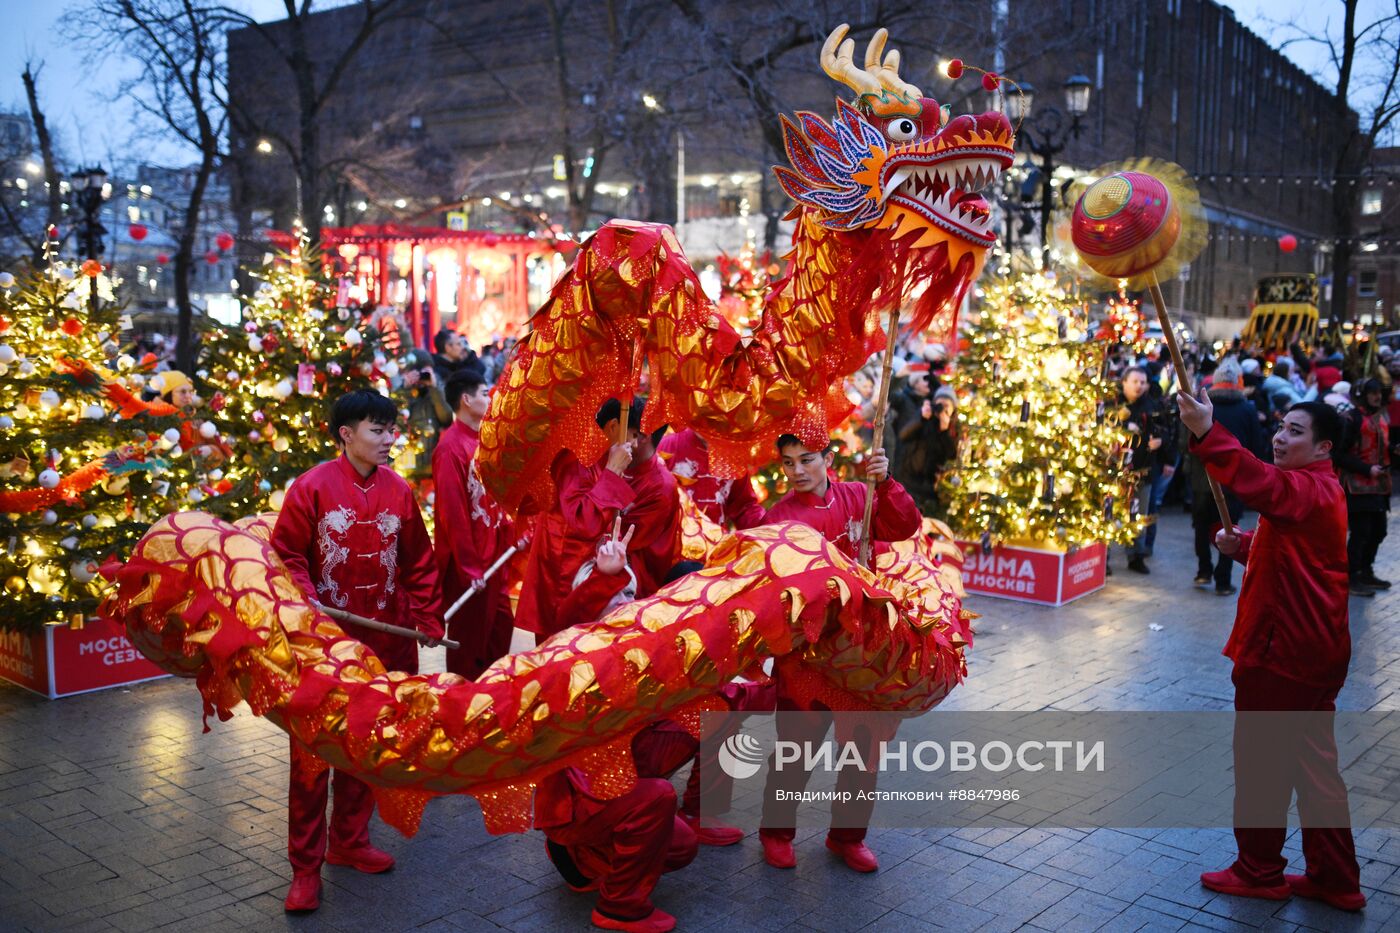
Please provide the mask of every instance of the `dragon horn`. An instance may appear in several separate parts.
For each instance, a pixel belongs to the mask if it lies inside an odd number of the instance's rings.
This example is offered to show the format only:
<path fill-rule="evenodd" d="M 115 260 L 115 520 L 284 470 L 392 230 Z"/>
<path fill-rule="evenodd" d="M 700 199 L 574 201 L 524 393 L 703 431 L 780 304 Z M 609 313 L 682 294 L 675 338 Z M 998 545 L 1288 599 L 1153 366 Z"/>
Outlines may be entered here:
<path fill-rule="evenodd" d="M 824 43 L 821 53 L 821 63 L 824 71 L 833 79 L 846 85 L 860 94 L 879 94 L 882 89 L 881 81 L 874 75 L 856 66 L 854 62 L 854 41 L 846 38 L 850 26 L 844 23 L 833 30 Z M 878 42 L 882 47 L 887 33 L 882 29 L 877 32 L 870 46 Z"/>

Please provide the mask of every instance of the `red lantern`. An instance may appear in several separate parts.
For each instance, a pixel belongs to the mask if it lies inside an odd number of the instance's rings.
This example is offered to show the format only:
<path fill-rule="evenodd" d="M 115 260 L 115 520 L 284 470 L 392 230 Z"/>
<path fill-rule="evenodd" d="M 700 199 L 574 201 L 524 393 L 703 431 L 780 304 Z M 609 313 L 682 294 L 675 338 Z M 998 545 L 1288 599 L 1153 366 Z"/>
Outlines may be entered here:
<path fill-rule="evenodd" d="M 220 260 L 219 253 L 212 251 L 210 251 L 205 254 L 205 261 L 210 265 L 217 265 Z"/>
<path fill-rule="evenodd" d="M 494 233 L 487 233 L 482 238 L 482 244 L 488 247 L 493 247 L 500 242 L 500 237 Z"/>
<path fill-rule="evenodd" d="M 56 240 L 60 239 L 60 234 L 57 226 L 53 225 L 48 227 L 47 232 L 48 238 L 52 240 Z"/>
<path fill-rule="evenodd" d="M 86 276 L 93 278 L 97 277 L 102 271 L 102 264 L 97 259 L 87 259 L 81 265 L 81 272 Z"/>
<path fill-rule="evenodd" d="M 128 229 L 129 234 L 132 239 L 139 242 L 145 239 L 148 233 L 148 229 L 145 225 L 137 223 L 138 224 L 131 224 Z"/>
<path fill-rule="evenodd" d="M 226 232 L 220 232 L 215 239 L 215 243 L 220 251 L 226 251 L 232 247 L 235 241 L 233 236 Z"/>
<path fill-rule="evenodd" d="M 156 255 L 156 260 L 160 265 L 164 265 L 168 263 L 170 259 L 169 255 L 165 253 L 161 253 Z"/>
<path fill-rule="evenodd" d="M 1280 250 L 1285 253 L 1291 253 L 1295 251 L 1298 245 L 1297 238 L 1293 235 L 1289 234 L 1285 234 L 1278 239 L 1278 245 Z"/>
<path fill-rule="evenodd" d="M 73 317 L 68 317 L 61 323 L 61 328 L 64 333 L 70 336 L 75 336 L 81 333 L 83 328 L 82 322 Z"/>

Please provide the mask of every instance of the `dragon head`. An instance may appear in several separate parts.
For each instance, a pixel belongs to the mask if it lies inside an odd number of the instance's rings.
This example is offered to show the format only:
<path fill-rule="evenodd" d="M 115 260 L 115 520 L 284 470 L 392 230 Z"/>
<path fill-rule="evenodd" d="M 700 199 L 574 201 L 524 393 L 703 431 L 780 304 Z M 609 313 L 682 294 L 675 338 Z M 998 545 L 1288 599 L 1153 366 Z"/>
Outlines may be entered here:
<path fill-rule="evenodd" d="M 854 41 L 846 38 L 849 27 L 843 24 L 831 33 L 822 49 L 821 62 L 828 75 L 852 88 L 858 95 L 854 106 L 838 98 L 836 115 L 830 123 L 810 111 L 797 113 L 796 122 L 783 118 L 784 141 L 791 167 L 774 167 L 781 186 L 797 203 L 816 210 L 821 225 L 838 230 L 885 228 L 917 250 L 945 245 L 948 270 L 956 270 L 965 256 L 972 257 L 971 278 L 980 272 L 987 250 L 995 241 L 988 204 L 977 192 L 991 184 L 1014 160 L 1012 125 L 1002 113 L 993 111 L 949 119 L 949 110 L 898 77 L 899 52 L 883 53 L 888 31 L 878 29 L 867 48 L 863 69 L 853 62 Z"/>

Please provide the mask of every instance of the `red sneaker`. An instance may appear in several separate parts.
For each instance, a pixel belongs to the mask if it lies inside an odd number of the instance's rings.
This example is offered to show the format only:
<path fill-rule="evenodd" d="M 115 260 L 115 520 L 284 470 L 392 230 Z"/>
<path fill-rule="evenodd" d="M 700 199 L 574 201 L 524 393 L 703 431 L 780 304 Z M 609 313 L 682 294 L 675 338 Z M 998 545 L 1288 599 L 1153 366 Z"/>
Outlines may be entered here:
<path fill-rule="evenodd" d="M 763 849 L 765 861 L 771 866 L 781 869 L 791 869 L 796 867 L 796 860 L 792 841 L 764 835 L 760 833 L 760 839 Z"/>
<path fill-rule="evenodd" d="M 388 871 L 395 866 L 395 860 L 391 855 L 371 845 L 367 844 L 350 850 L 342 850 L 332 847 L 328 849 L 325 859 L 328 864 L 349 866 L 360 872 L 374 874 Z"/>
<path fill-rule="evenodd" d="M 289 912 L 308 912 L 316 910 L 320 906 L 321 883 L 319 872 L 315 873 L 295 874 L 284 901 L 284 909 Z"/>
<path fill-rule="evenodd" d="M 1232 867 L 1219 871 L 1202 873 L 1200 877 L 1201 884 L 1211 890 L 1228 895 L 1273 900 L 1287 900 L 1293 892 L 1286 883 L 1272 886 L 1253 884 L 1236 874 Z"/>
<path fill-rule="evenodd" d="M 606 930 L 624 931 L 624 933 L 668 933 L 676 927 L 676 918 L 668 913 L 654 908 L 651 914 L 640 919 L 630 920 L 612 917 L 602 913 L 595 908 L 592 912 L 591 919 L 594 926 Z"/>
<path fill-rule="evenodd" d="M 833 840 L 828 836 L 826 840 L 826 847 L 831 851 L 841 856 L 847 866 L 854 871 L 865 873 L 876 871 L 879 867 L 877 857 L 863 842 L 849 843 L 841 843 Z"/>
<path fill-rule="evenodd" d="M 1283 876 L 1292 893 L 1300 897 L 1322 901 L 1338 909 L 1350 911 L 1361 911 L 1366 905 L 1366 898 L 1361 892 L 1345 893 L 1329 891 L 1310 879 L 1305 875 L 1290 874 Z"/>
<path fill-rule="evenodd" d="M 680 817 L 694 832 L 699 843 L 703 845 L 722 847 L 736 844 L 742 841 L 746 834 L 743 830 L 716 820 L 707 821 L 697 816 L 681 813 Z"/>

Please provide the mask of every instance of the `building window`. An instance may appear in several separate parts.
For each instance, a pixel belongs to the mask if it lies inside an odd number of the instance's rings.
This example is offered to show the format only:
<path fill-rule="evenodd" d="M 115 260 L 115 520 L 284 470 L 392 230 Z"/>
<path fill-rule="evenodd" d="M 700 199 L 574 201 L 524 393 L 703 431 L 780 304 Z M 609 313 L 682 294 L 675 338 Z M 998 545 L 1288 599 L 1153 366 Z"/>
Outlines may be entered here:
<path fill-rule="evenodd" d="M 1357 296 L 1365 298 L 1372 298 L 1377 295 L 1378 277 L 1378 271 L 1374 269 L 1359 270 L 1357 280 L 1358 285 Z"/>
<path fill-rule="evenodd" d="M 1381 213 L 1383 202 L 1383 193 L 1381 189 L 1377 188 L 1371 188 L 1363 191 L 1361 199 L 1361 215 L 1375 215 Z"/>

